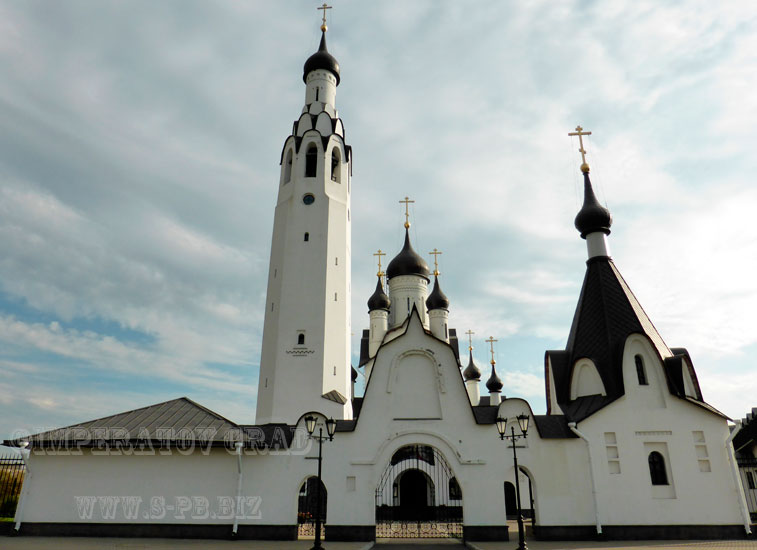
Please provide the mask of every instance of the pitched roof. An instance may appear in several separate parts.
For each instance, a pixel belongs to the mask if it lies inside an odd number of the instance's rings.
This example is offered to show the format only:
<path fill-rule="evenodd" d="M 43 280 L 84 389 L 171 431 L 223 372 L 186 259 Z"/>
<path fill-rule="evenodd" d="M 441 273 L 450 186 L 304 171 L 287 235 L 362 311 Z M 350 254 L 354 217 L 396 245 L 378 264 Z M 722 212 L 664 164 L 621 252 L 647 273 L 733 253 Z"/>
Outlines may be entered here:
<path fill-rule="evenodd" d="M 672 350 L 667 346 L 610 257 L 600 256 L 588 260 L 584 281 L 565 350 L 547 352 L 546 361 L 551 360 L 556 399 L 562 410 L 572 421 L 580 421 L 622 396 L 625 392 L 622 367 L 623 352 L 627 338 L 632 334 L 643 334 L 648 338 L 663 365 L 669 389 L 672 394 L 723 416 L 720 412 L 703 402 L 697 379 L 686 350 L 680 349 Z M 570 400 L 570 386 L 573 366 L 580 358 L 589 358 L 594 362 L 605 389 L 606 396 L 595 395 Z M 686 397 L 681 372 L 684 357 L 688 363 L 691 376 L 695 386 L 696 398 Z M 550 391 L 548 378 L 546 391 Z"/>
<path fill-rule="evenodd" d="M 285 438 L 287 445 L 292 439 L 290 427 L 283 425 L 241 426 L 208 409 L 186 397 L 176 399 L 32 435 L 28 437 L 5 441 L 4 445 L 17 446 L 23 440 L 29 441 L 31 447 L 55 448 L 94 447 L 116 446 L 125 444 L 145 446 L 224 446 L 233 447 L 238 440 L 248 446 L 280 446 L 281 432 L 288 434 Z"/>

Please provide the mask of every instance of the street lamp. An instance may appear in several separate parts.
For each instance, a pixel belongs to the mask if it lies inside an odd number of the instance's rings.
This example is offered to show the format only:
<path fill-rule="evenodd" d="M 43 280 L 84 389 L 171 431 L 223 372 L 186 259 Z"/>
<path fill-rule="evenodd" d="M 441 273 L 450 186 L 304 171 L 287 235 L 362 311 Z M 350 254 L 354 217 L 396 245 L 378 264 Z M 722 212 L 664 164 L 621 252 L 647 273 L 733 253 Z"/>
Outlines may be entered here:
<path fill-rule="evenodd" d="M 499 416 L 496 420 L 496 424 L 501 440 L 507 439 L 512 441 L 513 456 L 516 487 L 517 513 L 517 517 L 519 537 L 519 544 L 516 550 L 527 550 L 523 523 L 519 482 L 519 474 L 515 442 L 519 439 L 527 437 L 527 433 L 529 421 L 529 416 L 525 414 L 517 415 L 517 423 L 522 433 L 521 435 L 515 435 L 515 426 L 511 422 L 510 429 L 511 434 L 507 435 L 507 420 Z"/>
<path fill-rule="evenodd" d="M 305 416 L 305 426 L 310 438 L 318 441 L 319 445 L 318 462 L 318 470 L 316 494 L 316 523 L 315 540 L 314 545 L 311 550 L 320 550 L 323 548 L 321 544 L 321 504 L 322 450 L 322 444 L 324 440 L 332 441 L 336 426 L 336 422 L 332 417 L 325 421 L 328 436 L 323 436 L 323 427 L 319 426 L 317 436 L 313 435 L 316 425 L 317 418 L 312 415 Z"/>

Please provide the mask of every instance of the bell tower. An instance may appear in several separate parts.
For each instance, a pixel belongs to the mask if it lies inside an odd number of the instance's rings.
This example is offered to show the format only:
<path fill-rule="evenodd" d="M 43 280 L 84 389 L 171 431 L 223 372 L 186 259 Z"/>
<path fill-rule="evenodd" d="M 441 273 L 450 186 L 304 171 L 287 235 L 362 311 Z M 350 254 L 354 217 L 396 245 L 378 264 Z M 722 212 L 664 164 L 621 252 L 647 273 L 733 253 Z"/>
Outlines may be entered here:
<path fill-rule="evenodd" d="M 275 213 L 269 270 L 256 416 L 256 424 L 279 423 L 294 424 L 304 412 L 317 411 L 336 419 L 352 418 L 351 397 L 350 309 L 351 299 L 351 230 L 350 207 L 351 148 L 345 144 L 343 124 L 335 107 L 336 89 L 340 81 L 339 63 L 326 49 L 325 8 L 319 50 L 305 61 L 303 77 L 306 86 L 304 107 L 283 147 L 278 195 Z"/>

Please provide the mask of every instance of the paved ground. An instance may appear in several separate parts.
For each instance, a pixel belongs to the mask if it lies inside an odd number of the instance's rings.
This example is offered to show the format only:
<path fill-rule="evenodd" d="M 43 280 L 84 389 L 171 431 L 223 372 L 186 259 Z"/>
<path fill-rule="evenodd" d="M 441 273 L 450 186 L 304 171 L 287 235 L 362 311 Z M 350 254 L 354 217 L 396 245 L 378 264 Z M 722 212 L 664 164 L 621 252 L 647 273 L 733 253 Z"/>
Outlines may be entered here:
<path fill-rule="evenodd" d="M 62 537 L 0 537 L 0 549 L 5 550 L 182 550 L 310 550 L 313 541 L 238 541 L 182 539 L 142 539 Z M 576 550 L 580 549 L 595 550 L 637 550 L 641 548 L 651 548 L 657 550 L 679 550 L 691 548 L 697 550 L 757 550 L 757 540 L 743 541 L 626 541 L 604 542 L 551 542 L 527 541 L 530 550 Z M 324 550 L 381 550 L 461 550 L 465 548 L 459 541 L 446 539 L 409 540 L 405 539 L 383 539 L 378 544 L 366 543 L 323 542 Z M 467 544 L 471 550 L 514 550 L 517 546 L 517 541 L 505 542 L 480 542 Z"/>

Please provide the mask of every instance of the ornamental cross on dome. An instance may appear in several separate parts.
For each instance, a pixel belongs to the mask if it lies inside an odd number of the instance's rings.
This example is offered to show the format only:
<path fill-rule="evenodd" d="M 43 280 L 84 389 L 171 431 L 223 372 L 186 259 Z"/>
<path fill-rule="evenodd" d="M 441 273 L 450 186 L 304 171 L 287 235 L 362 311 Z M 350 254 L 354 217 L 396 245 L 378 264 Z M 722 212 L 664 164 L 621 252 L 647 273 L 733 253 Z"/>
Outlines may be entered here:
<path fill-rule="evenodd" d="M 415 201 L 410 199 L 406 196 L 404 200 L 400 200 L 399 203 L 404 203 L 405 205 L 405 215 L 406 219 L 404 225 L 405 229 L 409 229 L 410 225 L 409 220 L 409 204 L 414 203 L 415 203 Z"/>
<path fill-rule="evenodd" d="M 327 32 L 328 28 L 326 24 L 326 10 L 331 9 L 332 9 L 332 6 L 328 6 L 325 2 L 321 7 L 315 8 L 318 10 L 322 10 L 323 14 L 322 15 L 322 24 L 321 28 L 322 32 Z"/>
<path fill-rule="evenodd" d="M 434 257 L 434 270 L 433 274 L 436 276 L 440 275 L 440 273 L 438 270 L 438 255 L 442 255 L 442 252 L 437 250 L 435 247 L 432 252 L 429 252 L 429 255 L 433 255 Z"/>
<path fill-rule="evenodd" d="M 381 261 L 381 257 L 387 255 L 380 249 L 378 249 L 377 253 L 372 254 L 378 258 L 378 269 L 377 276 L 382 278 L 385 273 L 384 273 L 381 268 L 382 268 Z"/>
<path fill-rule="evenodd" d="M 591 130 L 586 133 L 580 125 L 576 127 L 576 132 L 571 132 L 567 135 L 572 136 L 579 136 L 579 151 L 582 156 L 582 160 L 581 171 L 585 173 L 589 173 L 589 166 L 585 159 L 586 152 L 583 145 L 582 136 L 586 135 L 587 136 L 592 134 Z"/>
<path fill-rule="evenodd" d="M 472 335 L 475 334 L 472 330 L 469 329 L 465 334 L 468 335 L 469 341 L 469 351 L 472 351 L 473 347 L 472 346 Z"/>
<path fill-rule="evenodd" d="M 492 357 L 490 362 L 493 366 L 495 364 L 493 343 L 498 342 L 498 340 L 494 339 L 491 335 L 490 338 L 486 340 L 485 341 L 490 344 L 491 356 Z"/>

